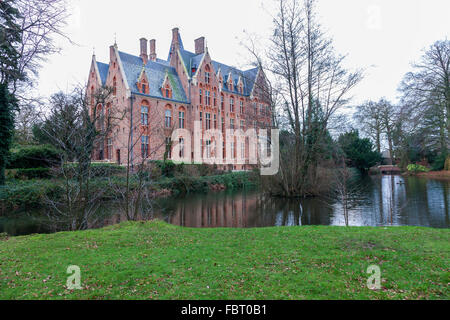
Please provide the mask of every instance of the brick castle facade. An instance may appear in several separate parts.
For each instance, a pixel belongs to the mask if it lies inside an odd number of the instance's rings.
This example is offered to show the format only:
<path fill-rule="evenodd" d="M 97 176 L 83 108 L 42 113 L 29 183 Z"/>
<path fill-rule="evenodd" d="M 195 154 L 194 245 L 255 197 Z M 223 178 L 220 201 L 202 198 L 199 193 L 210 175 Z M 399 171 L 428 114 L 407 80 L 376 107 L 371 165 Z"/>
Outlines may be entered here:
<path fill-rule="evenodd" d="M 167 60 L 159 59 L 156 54 L 156 40 L 140 39 L 140 52 L 138 56 L 132 55 L 119 51 L 116 43 L 110 47 L 110 60 L 108 64 L 97 62 L 94 54 L 89 75 L 87 94 L 91 96 L 100 88 L 105 86 L 113 88 L 112 99 L 106 106 L 98 105 L 95 110 L 105 113 L 115 110 L 123 111 L 127 114 L 119 120 L 104 142 L 97 146 L 94 155 L 94 160 L 114 162 L 122 164 L 129 158 L 134 164 L 146 159 L 159 160 L 165 158 L 173 158 L 173 149 L 175 145 L 184 143 L 183 137 L 172 141 L 172 134 L 175 129 L 185 129 L 193 133 L 195 121 L 200 124 L 201 132 L 209 130 L 218 130 L 224 133 L 228 129 L 241 130 L 268 128 L 272 127 L 272 117 L 270 108 L 264 93 L 267 87 L 263 73 L 257 68 L 244 71 L 212 60 L 206 46 L 204 37 L 195 40 L 195 53 L 185 50 L 178 27 L 172 30 L 172 41 Z M 246 158 L 249 154 L 248 139 L 240 142 L 234 138 L 223 138 L 222 147 L 215 143 L 214 137 L 200 135 L 192 139 L 199 139 L 201 153 L 213 157 L 222 151 L 224 159 L 228 151 L 232 161 L 217 165 L 222 169 L 241 170 L 250 169 L 251 165 L 234 160 L 238 153 Z M 193 153 L 189 159 L 195 159 Z M 226 151 L 225 146 L 231 150 Z"/>

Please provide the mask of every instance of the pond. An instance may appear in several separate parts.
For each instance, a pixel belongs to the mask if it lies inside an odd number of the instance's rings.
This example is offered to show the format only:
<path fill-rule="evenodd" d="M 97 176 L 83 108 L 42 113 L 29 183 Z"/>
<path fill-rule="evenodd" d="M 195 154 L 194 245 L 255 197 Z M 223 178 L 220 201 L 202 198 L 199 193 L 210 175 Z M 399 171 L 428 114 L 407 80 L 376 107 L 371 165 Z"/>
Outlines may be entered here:
<path fill-rule="evenodd" d="M 301 199 L 287 199 L 268 197 L 255 190 L 253 191 L 223 192 L 204 194 L 191 194 L 177 198 L 173 197 L 157 200 L 153 207 L 153 218 L 158 218 L 171 224 L 188 227 L 201 228 L 232 227 L 237 228 L 246 228 L 284 226 L 322 225 L 345 226 L 344 209 L 339 201 L 319 198 Z M 450 228 L 450 181 L 443 181 L 414 177 L 392 176 L 375 176 L 362 178 L 358 183 L 360 200 L 349 209 L 349 226 L 418 226 L 438 228 Z M 6 232 L 11 235 L 21 235 L 35 233 L 47 233 L 52 231 L 30 215 L 20 214 L 14 218 L 0 217 L 0 232 Z M 120 222 L 113 205 L 104 204 L 102 211 L 109 211 L 101 224 L 94 227 Z"/>

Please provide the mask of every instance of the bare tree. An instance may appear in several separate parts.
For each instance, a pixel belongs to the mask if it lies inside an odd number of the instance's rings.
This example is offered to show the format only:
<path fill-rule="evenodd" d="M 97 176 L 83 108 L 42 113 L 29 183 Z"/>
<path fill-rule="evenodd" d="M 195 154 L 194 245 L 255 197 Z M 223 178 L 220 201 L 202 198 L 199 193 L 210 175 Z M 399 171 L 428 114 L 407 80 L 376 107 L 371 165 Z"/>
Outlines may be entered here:
<path fill-rule="evenodd" d="M 155 121 L 149 122 L 150 119 L 164 119 L 164 115 L 156 108 L 149 108 L 145 114 L 138 118 L 132 111 L 130 107 L 124 109 L 124 128 L 127 132 L 127 138 L 122 147 L 126 149 L 126 173 L 124 185 L 110 179 L 110 185 L 114 192 L 116 201 L 124 214 L 126 219 L 133 221 L 146 214 L 151 213 L 153 196 L 152 187 L 153 182 L 151 174 L 154 165 L 148 161 L 153 158 L 158 154 L 163 152 L 168 154 L 172 144 L 171 142 L 167 143 L 166 138 L 171 134 L 175 127 L 173 124 L 165 129 L 162 121 Z"/>
<path fill-rule="evenodd" d="M 402 104 L 415 109 L 416 114 L 419 113 L 419 117 L 423 117 L 426 114 L 432 114 L 434 119 L 434 127 L 437 128 L 440 143 L 440 147 L 442 154 L 447 155 L 449 146 L 450 122 L 450 40 L 436 41 L 423 55 L 420 62 L 413 64 L 413 71 L 406 74 L 400 86 L 400 90 L 403 94 L 402 100 Z"/>
<path fill-rule="evenodd" d="M 335 54 L 331 39 L 327 38 L 322 31 L 316 17 L 314 0 L 278 0 L 278 13 L 273 17 L 274 25 L 274 32 L 268 49 L 263 53 L 259 53 L 252 50 L 259 58 L 260 64 L 264 64 L 263 69 L 268 78 L 272 79 L 272 83 L 277 83 L 276 92 L 279 99 L 273 99 L 274 87 L 270 87 L 268 93 L 274 103 L 280 101 L 279 110 L 285 121 L 279 121 L 279 124 L 286 123 L 284 128 L 293 133 L 295 138 L 287 154 L 281 154 L 280 172 L 275 178 L 273 183 L 278 185 L 279 193 L 288 196 L 303 196 L 308 195 L 308 191 L 315 182 L 321 147 L 327 134 L 328 125 L 339 109 L 348 104 L 350 91 L 362 78 L 362 71 L 351 72 L 342 67 L 345 57 Z"/>
<path fill-rule="evenodd" d="M 46 200 L 49 206 L 48 214 L 52 221 L 59 222 L 73 230 L 86 229 L 95 217 L 102 195 L 102 190 L 95 193 L 91 192 L 91 181 L 94 176 L 98 177 L 99 173 L 93 172 L 91 164 L 95 146 L 103 143 L 116 124 L 116 117 L 119 113 L 110 108 L 105 107 L 110 104 L 112 89 L 106 87 L 98 89 L 92 97 L 87 97 L 85 87 L 77 87 L 71 94 L 57 93 L 50 98 L 50 114 L 46 121 L 49 125 L 43 126 L 43 130 L 54 145 L 63 151 L 60 166 L 55 173 L 64 179 L 63 196 L 57 195 Z"/>
<path fill-rule="evenodd" d="M 24 104 L 29 102 L 28 99 L 35 99 L 29 95 L 30 90 L 37 77 L 40 68 L 50 55 L 60 52 L 60 47 L 56 44 L 55 39 L 59 37 L 71 41 L 64 31 L 69 16 L 66 0 L 15 0 L 15 6 L 18 10 L 20 15 L 18 22 L 20 26 L 21 42 L 17 50 L 20 56 L 19 63 L 19 67 L 20 73 L 25 75 L 23 81 L 15 81 L 13 84 L 13 92 Z"/>
<path fill-rule="evenodd" d="M 378 152 L 381 153 L 381 148 L 383 128 L 381 116 L 381 113 L 379 109 L 379 105 L 375 102 L 371 101 L 368 101 L 357 107 L 357 110 L 354 116 L 355 121 L 357 125 L 361 132 L 374 141 Z"/>

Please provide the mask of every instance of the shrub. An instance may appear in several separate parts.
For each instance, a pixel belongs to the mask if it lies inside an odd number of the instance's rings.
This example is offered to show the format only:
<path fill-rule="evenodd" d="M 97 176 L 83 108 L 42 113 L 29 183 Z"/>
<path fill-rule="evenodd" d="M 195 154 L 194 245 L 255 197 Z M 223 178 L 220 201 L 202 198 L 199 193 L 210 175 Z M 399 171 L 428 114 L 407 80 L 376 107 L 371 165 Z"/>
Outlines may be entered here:
<path fill-rule="evenodd" d="M 409 166 L 408 164 L 407 170 L 410 172 L 416 173 L 421 172 L 428 172 L 431 170 L 424 166 L 416 164 L 410 164 Z"/>
<path fill-rule="evenodd" d="M 446 160 L 446 156 L 442 154 L 435 158 L 435 159 L 433 163 L 432 164 L 432 170 L 435 171 L 439 171 L 444 170 Z"/>
<path fill-rule="evenodd" d="M 51 177 L 51 175 L 50 168 L 31 168 L 29 169 L 13 169 L 7 170 L 7 178 L 12 179 L 24 180 L 41 179 L 47 179 Z"/>
<path fill-rule="evenodd" d="M 48 145 L 39 145 L 37 146 L 23 146 L 18 149 L 12 151 L 9 158 L 8 163 L 7 169 L 23 169 L 42 168 L 46 168 L 54 166 L 59 164 L 61 157 L 61 151 L 60 151 L 53 147 Z"/>
<path fill-rule="evenodd" d="M 113 163 L 91 163 L 91 177 L 104 177 L 109 176 L 118 175 L 125 172 L 126 168 Z M 65 170 L 66 169 L 74 169 L 74 170 L 78 167 L 78 163 L 70 163 L 64 165 Z"/>
<path fill-rule="evenodd" d="M 0 203 L 3 210 L 36 208 L 41 206 L 45 202 L 45 198 L 50 196 L 53 198 L 61 196 L 63 192 L 63 187 L 56 182 L 48 180 L 39 180 L 35 181 L 16 181 L 0 189 Z"/>

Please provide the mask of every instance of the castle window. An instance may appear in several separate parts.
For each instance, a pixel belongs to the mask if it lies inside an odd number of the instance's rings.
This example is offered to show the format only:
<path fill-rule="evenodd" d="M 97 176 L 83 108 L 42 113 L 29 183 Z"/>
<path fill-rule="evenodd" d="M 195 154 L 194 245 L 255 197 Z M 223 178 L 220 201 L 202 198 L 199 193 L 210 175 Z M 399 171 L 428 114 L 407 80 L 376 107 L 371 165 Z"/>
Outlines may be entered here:
<path fill-rule="evenodd" d="M 171 110 L 166 110 L 165 113 L 165 127 L 167 128 L 171 128 L 172 124 L 172 114 Z"/>
<path fill-rule="evenodd" d="M 179 112 L 179 128 L 184 129 L 185 127 L 185 112 L 181 110 Z"/>
<path fill-rule="evenodd" d="M 222 93 L 221 98 L 221 109 L 223 112 L 224 108 L 224 97 Z"/>
<path fill-rule="evenodd" d="M 214 92 L 213 95 L 213 105 L 216 106 L 217 106 L 217 101 L 216 92 Z"/>
<path fill-rule="evenodd" d="M 211 140 L 206 140 L 206 156 L 208 159 L 211 158 Z"/>
<path fill-rule="evenodd" d="M 113 79 L 113 96 L 115 97 L 117 93 L 117 81 L 115 76 Z"/>
<path fill-rule="evenodd" d="M 142 93 L 145 94 L 147 93 L 147 87 L 145 83 L 142 83 Z"/>
<path fill-rule="evenodd" d="M 234 119 L 230 119 L 230 128 L 233 129 L 234 129 Z"/>
<path fill-rule="evenodd" d="M 233 140 L 231 143 L 231 159 L 234 159 L 235 157 L 235 143 Z"/>
<path fill-rule="evenodd" d="M 141 139 L 141 154 L 142 158 L 148 158 L 149 154 L 149 137 L 147 136 L 142 136 Z"/>
<path fill-rule="evenodd" d="M 206 113 L 205 115 L 206 119 L 206 130 L 212 129 L 211 128 L 211 115 L 210 113 Z"/>
<path fill-rule="evenodd" d="M 166 150 L 168 159 L 171 159 L 172 157 L 171 138 L 172 137 L 167 137 L 165 138 Z"/>
<path fill-rule="evenodd" d="M 141 125 L 148 125 L 148 107 L 144 106 L 142 106 L 141 109 Z"/>
<path fill-rule="evenodd" d="M 112 160 L 113 149 L 112 138 L 108 138 L 107 141 L 107 156 L 109 160 Z"/>
<path fill-rule="evenodd" d="M 199 89 L 199 102 L 201 106 L 202 103 L 202 89 Z"/>
<path fill-rule="evenodd" d="M 203 118 L 203 114 L 204 113 L 200 112 L 200 125 L 202 129 L 203 127 L 203 123 L 202 122 Z"/>
<path fill-rule="evenodd" d="M 206 99 L 206 105 L 209 105 L 207 106 L 211 105 L 210 91 L 205 91 Z"/>
<path fill-rule="evenodd" d="M 244 112 L 244 105 L 242 99 L 240 102 L 240 113 L 243 114 Z"/>
<path fill-rule="evenodd" d="M 232 96 L 230 99 L 230 112 L 233 113 L 234 113 L 234 99 Z"/>
<path fill-rule="evenodd" d="M 210 82 L 210 72 L 205 72 L 205 83 L 209 84 Z"/>
<path fill-rule="evenodd" d="M 93 85 L 91 88 L 91 106 L 94 106 L 95 102 L 94 87 Z"/>
<path fill-rule="evenodd" d="M 180 144 L 179 153 L 179 157 L 182 158 L 184 157 L 184 138 L 179 138 L 179 146 Z"/>
<path fill-rule="evenodd" d="M 214 129 L 217 129 L 217 116 L 218 115 L 214 114 Z"/>

